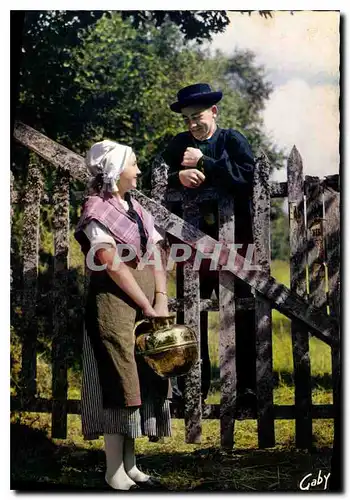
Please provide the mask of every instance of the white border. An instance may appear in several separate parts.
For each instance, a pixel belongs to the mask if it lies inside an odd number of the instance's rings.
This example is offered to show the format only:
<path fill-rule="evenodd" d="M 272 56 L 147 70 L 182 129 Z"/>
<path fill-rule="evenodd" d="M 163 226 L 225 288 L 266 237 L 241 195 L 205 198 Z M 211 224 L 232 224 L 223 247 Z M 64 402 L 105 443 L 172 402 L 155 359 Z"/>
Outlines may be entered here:
<path fill-rule="evenodd" d="M 4 156 L 2 162 L 2 180 L 0 184 L 1 194 L 0 199 L 2 215 L 7 214 L 3 223 L 3 243 L 6 239 L 6 244 L 2 246 L 1 266 L 0 275 L 4 277 L 5 286 L 1 286 L 1 315 L 3 328 L 1 339 L 3 343 L 1 351 L 3 359 L 1 365 L 2 374 L 1 395 L 2 410 L 1 415 L 5 445 L 3 445 L 3 460 L 1 470 L 1 491 L 5 498 L 9 496 L 10 474 L 10 457 L 8 425 L 8 418 L 10 409 L 8 389 L 9 359 L 9 290 L 9 253 L 10 243 L 9 204 L 9 149 L 8 132 L 10 109 L 9 94 L 10 96 L 9 68 L 9 10 L 47 10 L 51 9 L 88 10 L 118 10 L 122 9 L 145 10 L 164 10 L 164 3 L 157 1 L 136 1 L 129 5 L 123 6 L 117 2 L 108 0 L 98 4 L 89 0 L 77 1 L 48 2 L 42 1 L 16 1 L 11 5 L 3 3 L 0 8 L 1 12 L 0 21 L 0 31 L 2 38 L 2 56 L 3 76 L 1 80 L 2 112 L 2 140 Z M 347 75 L 348 71 L 349 37 L 346 33 L 349 20 L 346 16 L 349 10 L 348 2 L 336 0 L 303 0 L 288 2 L 267 1 L 263 3 L 256 0 L 248 0 L 240 2 L 240 7 L 230 2 L 216 1 L 214 10 L 263 10 L 340 10 L 345 22 L 342 42 L 344 55 L 342 59 L 343 83 L 342 93 L 343 102 L 342 113 L 343 117 L 342 146 L 342 158 L 343 162 L 342 177 L 342 201 L 343 205 L 342 240 L 343 269 L 342 278 L 342 288 L 344 319 L 342 332 L 343 340 L 343 348 L 344 434 L 343 441 L 345 450 L 343 467 L 344 475 L 344 486 L 347 487 L 346 463 L 349 446 L 349 433 L 347 428 L 349 399 L 348 394 L 348 385 L 349 371 L 347 366 L 350 359 L 347 322 L 347 313 L 350 309 L 350 295 L 347 290 L 348 276 L 348 266 L 347 262 L 348 250 L 348 234 L 350 206 L 350 199 L 348 187 L 350 175 L 347 171 L 349 167 L 347 159 L 347 121 L 349 100 L 345 88 L 348 82 Z M 166 4 L 166 10 L 213 10 L 213 4 L 202 0 L 200 1 L 176 1 L 176 5 Z"/>

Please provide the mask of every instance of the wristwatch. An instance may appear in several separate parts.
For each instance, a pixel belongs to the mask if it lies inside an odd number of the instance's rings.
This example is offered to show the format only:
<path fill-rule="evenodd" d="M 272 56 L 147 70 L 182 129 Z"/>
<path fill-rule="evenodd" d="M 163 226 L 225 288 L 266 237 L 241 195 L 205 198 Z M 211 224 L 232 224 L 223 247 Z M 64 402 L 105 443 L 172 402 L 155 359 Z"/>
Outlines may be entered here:
<path fill-rule="evenodd" d="M 203 174 L 204 172 L 204 155 L 202 155 L 200 159 L 198 161 L 196 166 L 198 170 L 200 170 Z"/>

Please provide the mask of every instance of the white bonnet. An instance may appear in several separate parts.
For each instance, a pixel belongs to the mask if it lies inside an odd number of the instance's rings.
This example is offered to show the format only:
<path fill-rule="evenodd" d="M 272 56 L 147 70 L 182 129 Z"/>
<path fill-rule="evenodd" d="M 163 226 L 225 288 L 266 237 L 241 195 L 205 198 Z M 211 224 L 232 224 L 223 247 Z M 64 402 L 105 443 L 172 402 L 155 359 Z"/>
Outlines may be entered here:
<path fill-rule="evenodd" d="M 95 177 L 99 174 L 103 174 L 103 190 L 113 192 L 117 192 L 118 190 L 116 183 L 118 182 L 120 175 L 124 169 L 127 161 L 133 150 L 128 146 L 123 145 L 110 140 L 104 140 L 94 144 L 87 153 L 86 160 L 86 165 L 91 175 Z"/>

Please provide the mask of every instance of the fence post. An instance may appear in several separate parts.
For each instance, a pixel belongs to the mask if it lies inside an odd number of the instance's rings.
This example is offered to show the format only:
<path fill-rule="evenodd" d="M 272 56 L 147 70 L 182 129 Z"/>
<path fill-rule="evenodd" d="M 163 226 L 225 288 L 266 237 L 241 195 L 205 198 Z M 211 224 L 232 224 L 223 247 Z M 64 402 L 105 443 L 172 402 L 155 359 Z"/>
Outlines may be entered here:
<path fill-rule="evenodd" d="M 43 187 L 43 179 L 39 159 L 32 153 L 30 157 L 24 202 L 23 229 L 22 241 L 23 263 L 23 274 L 22 297 L 23 321 L 22 363 L 21 378 L 21 397 L 25 400 L 30 400 L 35 398 L 37 387 L 36 380 L 37 366 L 36 361 L 37 323 L 36 307 L 37 303 L 38 283 L 38 271 L 40 232 L 39 233 L 40 221 L 40 204 Z"/>
<path fill-rule="evenodd" d="M 165 196 L 167 188 L 168 178 L 168 172 L 169 168 L 160 155 L 155 157 L 152 165 L 151 178 L 151 195 L 152 199 L 159 203 L 164 204 Z"/>
<path fill-rule="evenodd" d="M 275 443 L 273 399 L 273 376 L 272 353 L 272 326 L 271 305 L 257 292 L 255 303 L 256 348 L 257 398 L 258 422 L 258 439 L 260 448 L 273 447 Z M 265 154 L 261 153 L 256 162 L 253 187 L 253 221 L 256 264 L 260 266 L 261 270 L 270 275 L 270 194 L 269 183 L 270 165 Z"/>
<path fill-rule="evenodd" d="M 11 222 L 12 224 L 13 209 L 14 203 L 15 205 L 18 201 L 18 197 L 19 199 L 18 193 L 14 186 L 14 180 L 15 182 L 14 176 L 12 171 L 10 171 L 10 208 Z"/>
<path fill-rule="evenodd" d="M 326 185 L 324 191 L 325 217 L 326 256 L 327 260 L 328 280 L 328 298 L 330 310 L 330 314 L 336 318 L 340 322 L 340 211 L 339 202 L 340 194 L 331 187 Z M 340 375 L 340 341 L 336 347 L 332 347 L 332 367 L 333 389 L 333 402 L 334 408 L 339 403 L 338 399 L 340 396 L 337 389 L 337 380 Z"/>
<path fill-rule="evenodd" d="M 289 212 L 290 230 L 290 263 L 291 291 L 306 299 L 307 293 L 306 285 L 307 245 L 305 226 L 303 171 L 302 158 L 294 145 L 288 160 L 287 167 Z M 296 448 L 311 448 L 312 440 L 311 397 L 311 381 L 309 347 L 308 330 L 292 320 L 291 326 L 293 351 L 295 390 L 296 428 Z"/>
<path fill-rule="evenodd" d="M 220 422 L 221 446 L 224 448 L 232 449 L 234 444 L 234 419 L 236 407 L 237 395 L 236 343 L 235 310 L 236 309 L 233 277 L 229 277 L 232 281 L 230 289 L 225 286 L 225 279 L 228 279 L 224 271 L 219 271 L 219 322 L 220 326 L 219 339 L 220 379 L 221 394 L 220 409 Z M 234 203 L 233 197 L 223 196 L 218 200 L 219 220 L 219 242 L 225 244 L 234 244 L 235 240 L 235 226 Z"/>
<path fill-rule="evenodd" d="M 15 189 L 14 186 L 14 176 L 12 171 L 10 171 L 10 216 L 11 234 L 12 232 L 13 214 L 14 210 L 14 206 L 17 201 L 18 203 L 18 193 Z M 10 268 L 10 289 L 14 296 L 13 302 L 16 303 L 17 296 L 18 290 L 12 291 L 14 279 L 14 270 L 12 267 L 12 260 L 11 258 Z M 12 256 L 14 252 L 12 246 L 12 239 L 11 242 L 11 246 L 10 250 L 11 256 L 12 258 Z"/>
<path fill-rule="evenodd" d="M 52 395 L 53 399 L 52 414 L 52 437 L 65 439 L 67 434 L 67 391 L 68 387 L 67 374 L 67 340 L 70 333 L 68 330 L 68 299 L 67 295 L 68 279 L 69 230 L 69 174 L 58 172 L 53 196 L 54 208 L 53 226 L 54 230 L 54 266 L 52 302 L 53 310 L 52 369 Z"/>
<path fill-rule="evenodd" d="M 162 157 L 159 154 L 154 160 L 152 165 L 151 178 L 151 198 L 158 203 L 165 205 L 166 199 L 166 195 L 168 179 L 168 173 L 169 167 L 164 161 Z M 161 253 L 163 262 L 167 261 L 169 254 L 169 247 L 167 239 L 167 235 L 164 233 L 162 235 L 164 239 L 162 243 Z"/>
<path fill-rule="evenodd" d="M 309 292 L 309 300 L 314 306 L 322 309 L 325 314 L 327 313 L 325 278 L 325 254 L 324 231 L 323 196 L 323 185 L 318 177 L 305 176 L 305 190 L 306 200 L 307 222 L 308 258 Z"/>
<path fill-rule="evenodd" d="M 330 308 L 330 312 L 339 322 L 340 316 L 340 204 L 340 193 L 336 191 L 333 187 L 329 186 L 325 182 L 324 194 L 325 216 L 326 260 L 327 258 L 328 279 L 328 300 Z"/>
<path fill-rule="evenodd" d="M 201 378 L 200 353 L 200 304 L 199 281 L 199 272 L 193 270 L 193 265 L 189 262 L 185 262 L 184 267 L 184 320 L 187 325 L 194 329 L 197 335 L 199 348 L 199 353 L 197 362 L 186 377 L 185 386 L 185 409 L 186 443 L 201 443 L 202 423 Z M 191 200 L 191 194 L 186 192 L 184 202 L 184 219 L 194 227 L 198 227 L 200 214 L 198 206 L 195 201 Z M 187 240 L 186 230 L 183 238 L 185 243 Z"/>
<path fill-rule="evenodd" d="M 341 355 L 340 348 L 341 344 L 340 327 L 340 199 L 339 186 L 340 176 L 329 176 L 325 178 L 324 187 L 325 221 L 326 253 L 328 277 L 328 301 L 331 315 L 338 319 L 339 324 L 339 328 L 336 334 L 338 338 L 339 342 L 337 346 L 332 348 L 332 372 L 333 394 L 334 424 L 334 434 L 331 467 L 330 491 L 342 491 L 344 481 L 342 471 L 342 457 L 344 446 L 342 440 L 342 422 L 341 373 Z"/>

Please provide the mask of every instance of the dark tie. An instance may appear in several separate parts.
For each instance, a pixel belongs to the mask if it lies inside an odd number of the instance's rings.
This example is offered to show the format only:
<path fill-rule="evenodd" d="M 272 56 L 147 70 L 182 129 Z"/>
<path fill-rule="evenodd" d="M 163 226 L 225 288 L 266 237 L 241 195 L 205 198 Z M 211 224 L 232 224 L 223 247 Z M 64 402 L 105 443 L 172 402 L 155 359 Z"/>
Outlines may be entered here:
<path fill-rule="evenodd" d="M 143 256 L 146 253 L 147 247 L 147 242 L 148 240 L 142 220 L 136 210 L 134 209 L 129 193 L 126 193 L 125 198 L 128 204 L 128 209 L 127 214 L 137 223 L 139 231 L 141 244 L 141 250 Z"/>

